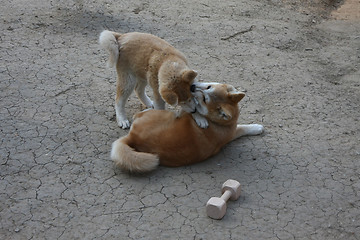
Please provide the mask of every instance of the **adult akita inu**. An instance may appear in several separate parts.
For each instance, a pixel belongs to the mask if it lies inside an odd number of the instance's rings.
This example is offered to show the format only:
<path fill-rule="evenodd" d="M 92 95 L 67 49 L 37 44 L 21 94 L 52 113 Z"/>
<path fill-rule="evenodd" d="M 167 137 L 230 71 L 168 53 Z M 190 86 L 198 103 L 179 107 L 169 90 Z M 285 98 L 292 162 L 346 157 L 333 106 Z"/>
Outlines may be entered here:
<path fill-rule="evenodd" d="M 202 161 L 215 154 L 227 143 L 241 136 L 248 135 L 256 135 L 263 132 L 263 126 L 258 124 L 242 125 L 237 124 L 239 113 L 238 103 L 246 94 L 237 91 L 232 85 L 213 83 L 195 83 L 191 89 L 195 98 L 196 106 L 196 110 L 206 118 L 210 126 L 206 129 L 199 128 L 193 119 L 190 113 L 182 112 L 178 118 L 174 112 L 162 110 L 152 110 L 144 111 L 135 115 L 133 124 L 130 130 L 129 134 L 115 141 L 112 145 L 111 157 L 120 168 L 132 172 L 146 172 L 154 169 L 159 165 L 174 167 L 186 165 Z"/>
<path fill-rule="evenodd" d="M 112 68 L 116 64 L 117 76 L 117 87 L 115 103 L 116 116 L 118 125 L 124 129 L 129 128 L 130 124 L 126 116 L 125 109 L 125 104 L 131 93 L 135 90 L 139 98 L 145 106 L 149 108 L 162 109 L 166 108 L 164 100 L 171 105 L 180 105 L 185 112 L 193 112 L 195 109 L 195 105 L 190 92 L 190 87 L 194 82 L 197 72 L 189 68 L 186 58 L 182 53 L 165 41 L 155 36 L 150 34 L 134 32 L 122 34 L 105 30 L 100 34 L 99 41 L 100 45 L 110 53 L 109 64 Z M 152 87 L 154 95 L 154 104 L 149 98 L 144 91 L 147 83 Z M 199 115 L 193 115 L 199 125 L 203 122 Z M 206 123 L 201 126 L 206 127 Z"/>

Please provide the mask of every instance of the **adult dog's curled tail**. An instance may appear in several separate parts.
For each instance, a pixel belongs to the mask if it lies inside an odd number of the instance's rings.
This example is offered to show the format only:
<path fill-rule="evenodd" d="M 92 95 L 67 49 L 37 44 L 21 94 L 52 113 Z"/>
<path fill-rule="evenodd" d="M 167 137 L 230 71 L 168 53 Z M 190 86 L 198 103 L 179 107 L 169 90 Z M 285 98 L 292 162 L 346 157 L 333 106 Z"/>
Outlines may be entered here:
<path fill-rule="evenodd" d="M 126 140 L 126 137 L 123 137 L 113 142 L 112 146 L 111 155 L 111 159 L 114 160 L 115 164 L 122 169 L 132 172 L 147 172 L 155 169 L 159 164 L 159 157 L 154 154 L 142 152 L 137 152 L 136 150 L 129 146 Z"/>
<path fill-rule="evenodd" d="M 119 51 L 120 47 L 118 42 L 118 38 L 122 35 L 120 34 L 115 32 L 107 31 L 109 30 L 105 30 L 100 34 L 99 39 L 99 43 L 103 48 L 109 52 L 109 57 L 108 66 L 110 67 L 114 67 L 118 59 L 119 55 Z"/>

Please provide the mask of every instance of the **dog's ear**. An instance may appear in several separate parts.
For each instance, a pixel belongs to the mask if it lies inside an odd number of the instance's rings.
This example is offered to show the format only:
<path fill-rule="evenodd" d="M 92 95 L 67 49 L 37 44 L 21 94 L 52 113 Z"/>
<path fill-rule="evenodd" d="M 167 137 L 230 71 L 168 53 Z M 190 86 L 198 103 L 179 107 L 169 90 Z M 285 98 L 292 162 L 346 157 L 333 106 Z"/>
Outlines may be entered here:
<path fill-rule="evenodd" d="M 178 103 L 178 96 L 173 92 L 169 90 L 165 90 L 160 92 L 162 98 L 169 104 L 173 106 L 176 106 Z"/>
<path fill-rule="evenodd" d="M 182 74 L 182 79 L 186 81 L 190 82 L 194 80 L 198 73 L 196 71 L 192 70 L 184 70 Z"/>
<path fill-rule="evenodd" d="M 246 93 L 241 92 L 234 90 L 236 91 L 230 92 L 229 91 L 228 96 L 231 101 L 235 103 L 237 103 L 244 98 L 245 94 Z"/>

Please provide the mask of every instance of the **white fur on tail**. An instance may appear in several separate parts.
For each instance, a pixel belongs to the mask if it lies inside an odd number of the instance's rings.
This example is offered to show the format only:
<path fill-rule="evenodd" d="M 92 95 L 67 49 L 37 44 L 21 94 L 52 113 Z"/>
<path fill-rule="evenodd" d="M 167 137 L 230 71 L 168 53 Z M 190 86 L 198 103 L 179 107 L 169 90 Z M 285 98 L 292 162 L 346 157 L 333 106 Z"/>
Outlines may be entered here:
<path fill-rule="evenodd" d="M 99 41 L 100 45 L 106 50 L 108 51 L 110 56 L 109 57 L 108 66 L 110 67 L 114 67 L 118 59 L 119 53 L 119 45 L 114 35 L 111 31 L 105 30 L 100 34 Z"/>
<path fill-rule="evenodd" d="M 159 164 L 159 158 L 157 155 L 148 153 L 134 151 L 136 150 L 132 148 L 126 144 L 123 137 L 113 142 L 112 147 L 111 154 L 111 158 L 119 168 L 132 172 L 147 172 L 155 169 Z"/>

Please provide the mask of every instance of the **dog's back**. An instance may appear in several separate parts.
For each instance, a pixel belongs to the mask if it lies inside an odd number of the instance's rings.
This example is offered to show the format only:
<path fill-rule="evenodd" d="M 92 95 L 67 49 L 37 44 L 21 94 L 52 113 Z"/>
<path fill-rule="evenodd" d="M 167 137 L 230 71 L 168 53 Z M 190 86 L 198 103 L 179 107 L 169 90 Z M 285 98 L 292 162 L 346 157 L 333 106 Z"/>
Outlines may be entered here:
<path fill-rule="evenodd" d="M 121 57 L 122 64 L 128 65 L 125 67 L 133 66 L 135 70 L 143 69 L 143 66 L 147 66 L 151 62 L 156 62 L 160 65 L 164 59 L 173 56 L 187 64 L 186 57 L 179 51 L 167 42 L 160 38 L 151 34 L 135 32 L 133 32 L 122 34 L 105 30 L 100 34 L 99 41 L 100 45 L 110 53 L 109 62 L 109 67 L 114 67 L 119 57 Z M 121 56 L 119 56 L 119 52 L 121 52 Z M 154 52 L 158 52 L 158 54 L 154 54 Z"/>

